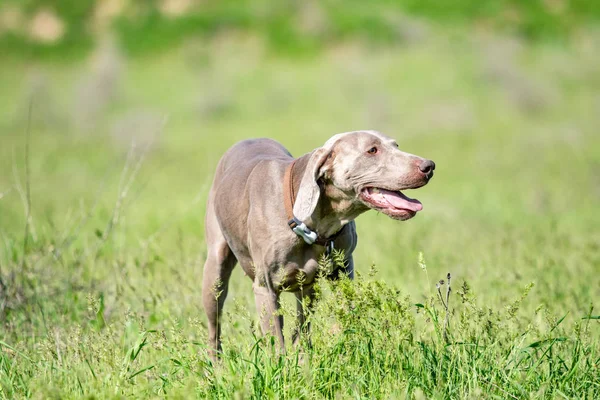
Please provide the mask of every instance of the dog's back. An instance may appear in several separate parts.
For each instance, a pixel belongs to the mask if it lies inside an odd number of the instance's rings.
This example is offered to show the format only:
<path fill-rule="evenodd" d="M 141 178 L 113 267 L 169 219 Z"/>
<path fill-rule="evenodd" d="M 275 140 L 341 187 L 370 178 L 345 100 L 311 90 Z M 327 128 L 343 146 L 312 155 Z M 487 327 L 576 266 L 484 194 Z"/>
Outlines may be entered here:
<path fill-rule="evenodd" d="M 279 142 L 266 138 L 250 139 L 239 142 L 230 148 L 219 161 L 207 203 L 207 217 L 205 229 L 207 238 L 215 234 L 216 223 L 218 220 L 218 228 L 224 236 L 234 253 L 239 256 L 247 252 L 244 243 L 233 239 L 247 237 L 247 222 L 251 199 L 250 190 L 261 190 L 271 180 L 267 176 L 271 169 L 266 165 L 259 164 L 279 164 L 284 165 L 292 159 L 291 155 Z M 213 217 L 215 221 L 208 219 Z"/>

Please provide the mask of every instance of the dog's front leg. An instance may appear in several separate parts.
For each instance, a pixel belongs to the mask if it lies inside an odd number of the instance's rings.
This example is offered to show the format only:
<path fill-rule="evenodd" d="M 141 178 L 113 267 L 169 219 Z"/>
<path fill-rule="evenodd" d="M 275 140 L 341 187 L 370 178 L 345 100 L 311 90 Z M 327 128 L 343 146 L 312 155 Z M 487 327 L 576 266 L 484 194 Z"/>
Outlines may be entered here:
<path fill-rule="evenodd" d="M 283 317 L 279 312 L 280 305 L 279 302 L 279 293 L 255 280 L 253 286 L 257 311 L 259 316 L 262 332 L 264 334 L 270 334 L 277 338 L 278 340 L 279 349 L 282 353 L 285 352 L 285 347 L 283 333 Z"/>
<path fill-rule="evenodd" d="M 300 343 L 301 335 L 304 335 L 309 341 L 310 324 L 307 320 L 307 314 L 314 308 L 315 298 L 315 292 L 312 285 L 311 286 L 295 293 L 297 301 L 297 315 L 296 326 L 292 338 L 294 346 L 296 346 Z"/>
<path fill-rule="evenodd" d="M 349 279 L 354 280 L 354 265 L 353 256 L 349 254 L 346 258 L 345 265 L 346 265 L 344 273 L 347 275 Z"/>

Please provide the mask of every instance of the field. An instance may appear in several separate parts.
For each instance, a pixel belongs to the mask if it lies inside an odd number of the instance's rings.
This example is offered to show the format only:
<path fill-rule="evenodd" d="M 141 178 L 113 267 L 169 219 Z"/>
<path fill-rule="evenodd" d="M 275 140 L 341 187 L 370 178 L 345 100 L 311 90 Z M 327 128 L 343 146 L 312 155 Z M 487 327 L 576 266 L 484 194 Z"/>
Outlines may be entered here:
<path fill-rule="evenodd" d="M 600 398 L 600 138 L 600 35 L 590 30 L 565 43 L 527 42 L 506 36 L 443 30 L 416 24 L 402 43 L 375 45 L 350 40 L 302 57 L 278 57 L 253 36 L 223 33 L 208 41 L 189 41 L 159 53 L 126 57 L 109 41 L 81 62 L 3 60 L 0 72 L 0 398 L 452 398 Z M 409 195 L 421 199 L 425 211 L 403 224 L 371 211 L 358 218 L 359 244 L 355 256 L 358 277 L 354 282 L 320 283 L 323 295 L 312 318 L 312 346 L 289 347 L 285 357 L 275 354 L 271 338 L 262 338 L 257 330 L 251 282 L 236 268 L 224 314 L 224 357 L 214 366 L 207 355 L 206 322 L 201 303 L 201 281 L 205 252 L 203 220 L 207 193 L 218 158 L 237 140 L 254 137 L 275 137 L 297 156 L 322 145 L 333 133 L 373 128 L 396 138 L 403 150 L 435 160 L 436 175 L 429 185 Z M 448 320 L 435 284 L 452 273 Z M 286 299 L 287 331 L 291 330 L 292 295 Z M 439 288 L 445 300 L 447 283 Z"/>

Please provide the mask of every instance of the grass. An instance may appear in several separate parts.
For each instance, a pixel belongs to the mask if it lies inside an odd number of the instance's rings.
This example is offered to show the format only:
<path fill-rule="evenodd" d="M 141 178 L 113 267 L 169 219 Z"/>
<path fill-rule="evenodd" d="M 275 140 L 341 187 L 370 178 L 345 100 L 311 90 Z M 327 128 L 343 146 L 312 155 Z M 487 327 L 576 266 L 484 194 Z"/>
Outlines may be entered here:
<path fill-rule="evenodd" d="M 301 2 L 285 1 L 275 5 L 269 3 L 244 0 L 225 0 L 209 3 L 179 1 L 163 2 L 150 2 L 143 0 L 115 1 L 108 6 L 101 1 L 55 0 L 6 0 L 0 12 L 4 14 L 6 29 L 0 28 L 0 49 L 24 57 L 53 59 L 76 58 L 90 50 L 102 32 L 109 27 L 118 36 L 127 52 L 139 55 L 173 47 L 191 37 L 211 38 L 223 31 L 233 30 L 260 37 L 275 54 L 285 53 L 297 55 L 316 53 L 333 43 L 339 43 L 351 38 L 386 44 L 412 40 L 420 34 L 422 20 L 452 29 L 458 25 L 489 32 L 499 31 L 535 41 L 556 40 L 568 40 L 600 21 L 600 7 L 596 2 L 583 0 L 549 2 L 540 0 L 455 0 L 447 5 L 434 0 L 401 0 L 392 2 L 385 0 L 371 0 L 367 6 L 364 2 L 347 0 L 341 5 L 339 1 L 309 1 Z M 29 22 L 36 13 L 45 10 L 53 11 L 64 25 L 65 31 L 60 39 L 52 43 L 41 43 L 30 35 Z M 182 14 L 172 15 L 166 9 L 181 6 Z"/>
<path fill-rule="evenodd" d="M 599 251 L 600 202 L 598 115 L 598 34 L 589 32 L 567 45 L 528 44 L 511 38 L 432 31 L 417 44 L 373 48 L 353 43 L 332 47 L 316 58 L 293 60 L 264 54 L 260 41 L 235 35 L 222 35 L 209 42 L 191 42 L 165 53 L 125 59 L 108 49 L 84 63 L 29 63 L 9 58 L 0 68 L 0 194 L 0 310 L 0 396 L 6 398 L 120 398 L 124 397 L 221 398 L 597 398 L 600 392 Z M 224 358 L 212 366 L 206 351 L 206 323 L 201 306 L 200 286 L 205 250 L 203 235 L 204 204 L 212 173 L 221 154 L 238 139 L 266 136 L 278 139 L 297 156 L 318 146 L 334 133 L 361 128 L 378 129 L 397 138 L 401 149 L 435 160 L 438 167 L 432 183 L 414 193 L 425 206 L 416 219 L 402 224 L 372 212 L 358 218 L 359 243 L 355 258 L 359 275 L 355 281 L 320 282 L 320 300 L 312 317 L 312 342 L 278 357 L 272 339 L 259 336 L 249 280 L 236 268 L 224 312 Z M 288 298 L 283 310 L 290 332 L 293 305 Z M 447 272 L 453 285 L 446 308 Z M 26 127 L 32 97 L 31 127 Z"/>

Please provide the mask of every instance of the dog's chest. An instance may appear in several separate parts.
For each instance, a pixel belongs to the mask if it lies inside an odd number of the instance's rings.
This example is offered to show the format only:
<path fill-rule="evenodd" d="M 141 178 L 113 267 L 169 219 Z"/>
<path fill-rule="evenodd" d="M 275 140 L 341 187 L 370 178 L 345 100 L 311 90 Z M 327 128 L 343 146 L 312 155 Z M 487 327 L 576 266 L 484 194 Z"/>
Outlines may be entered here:
<path fill-rule="evenodd" d="M 250 258 L 253 264 L 269 275 L 273 287 L 279 291 L 298 291 L 313 284 L 316 278 L 322 274 L 328 277 L 332 272 L 332 262 L 324 259 L 326 248 L 318 244 L 308 245 L 299 237 L 289 231 L 285 233 L 278 233 L 277 239 L 273 238 L 272 240 L 257 242 L 250 246 Z M 346 259 L 350 257 L 356 245 L 356 237 L 353 223 L 350 223 L 334 240 L 334 249 L 343 252 Z"/>
<path fill-rule="evenodd" d="M 293 292 L 312 285 L 322 269 L 318 261 L 319 259 L 317 255 L 310 255 L 307 257 L 298 257 L 298 255 L 291 255 L 288 260 L 279 263 L 272 271 L 272 280 L 275 286 L 280 290 Z"/>
<path fill-rule="evenodd" d="M 272 269 L 272 281 L 280 290 L 293 291 L 301 290 L 304 287 L 312 285 L 319 276 L 329 277 L 337 269 L 332 260 L 332 254 L 327 255 L 325 247 L 317 245 L 300 245 L 290 249 L 283 259 L 280 259 Z M 341 247 L 333 247 L 339 250 L 343 250 L 346 256 L 350 256 L 352 249 L 351 245 Z M 338 246 L 346 243 L 339 242 Z"/>

